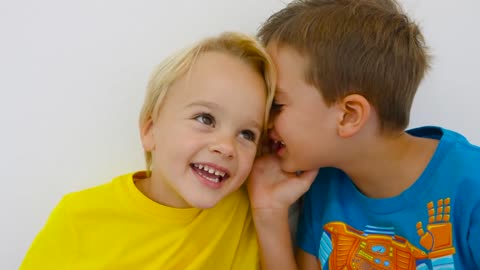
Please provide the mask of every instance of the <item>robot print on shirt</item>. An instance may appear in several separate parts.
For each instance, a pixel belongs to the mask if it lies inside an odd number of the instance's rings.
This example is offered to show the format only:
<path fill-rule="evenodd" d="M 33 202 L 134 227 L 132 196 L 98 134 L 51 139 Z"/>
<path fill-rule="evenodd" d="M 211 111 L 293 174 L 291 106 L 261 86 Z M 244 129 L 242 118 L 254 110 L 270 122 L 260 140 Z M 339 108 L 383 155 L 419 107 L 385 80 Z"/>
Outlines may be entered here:
<path fill-rule="evenodd" d="M 453 246 L 452 227 L 450 220 L 450 198 L 438 200 L 436 208 L 433 202 L 427 203 L 429 221 L 425 228 L 421 222 L 417 223 L 415 228 L 419 237 L 419 243 L 424 249 L 418 248 L 402 237 L 395 235 L 393 227 L 366 226 L 362 232 L 342 222 L 331 222 L 326 224 L 320 241 L 318 257 L 323 269 L 355 269 L 382 270 L 393 269 L 397 270 L 410 269 L 454 269 L 453 255 L 456 251 Z"/>

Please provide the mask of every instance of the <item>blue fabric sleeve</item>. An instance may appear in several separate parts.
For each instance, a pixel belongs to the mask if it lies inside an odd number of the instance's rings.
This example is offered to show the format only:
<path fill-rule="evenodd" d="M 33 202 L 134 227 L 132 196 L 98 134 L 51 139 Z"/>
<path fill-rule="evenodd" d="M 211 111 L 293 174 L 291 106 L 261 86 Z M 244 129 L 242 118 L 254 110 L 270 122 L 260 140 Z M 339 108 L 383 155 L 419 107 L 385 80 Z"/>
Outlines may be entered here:
<path fill-rule="evenodd" d="M 316 257 L 318 257 L 315 241 L 314 233 L 313 229 L 312 210 L 312 203 L 311 196 L 312 188 L 303 196 L 302 208 L 301 208 L 299 221 L 297 233 L 297 246 L 306 252 L 310 253 Z"/>
<path fill-rule="evenodd" d="M 474 259 L 474 263 L 477 265 L 473 265 L 468 269 L 480 269 L 480 256 L 477 254 L 480 254 L 480 204 L 477 204 L 473 211 L 472 216 L 471 222 L 469 227 L 468 244 L 469 245 L 472 256 Z"/>

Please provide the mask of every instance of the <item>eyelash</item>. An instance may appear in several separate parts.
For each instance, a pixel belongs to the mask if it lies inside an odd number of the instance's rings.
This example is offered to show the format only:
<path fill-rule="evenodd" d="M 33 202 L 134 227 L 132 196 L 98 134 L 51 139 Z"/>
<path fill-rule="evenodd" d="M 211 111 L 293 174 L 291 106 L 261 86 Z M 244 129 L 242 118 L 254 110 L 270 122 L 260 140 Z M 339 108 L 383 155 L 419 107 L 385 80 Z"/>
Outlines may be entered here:
<path fill-rule="evenodd" d="M 250 141 L 254 142 L 256 141 L 256 137 L 255 133 L 249 130 L 243 130 L 241 133 L 242 135 L 247 134 L 251 137 L 249 138 L 244 138 Z"/>
<path fill-rule="evenodd" d="M 202 113 L 194 117 L 194 121 L 195 120 L 205 125 L 210 126 L 214 128 L 216 123 L 215 120 L 215 118 L 210 114 L 206 113 Z M 254 142 L 256 141 L 256 135 L 253 131 L 249 130 L 242 130 L 240 134 L 247 140 Z"/>
<path fill-rule="evenodd" d="M 272 103 L 271 110 L 271 111 L 276 112 L 282 111 L 281 110 L 284 105 L 283 104 L 279 104 L 278 102 L 274 100 Z"/>
<path fill-rule="evenodd" d="M 215 126 L 215 118 L 210 114 L 207 113 L 203 113 L 193 118 L 197 121 L 208 126 L 216 127 Z M 207 120 L 211 122 L 206 124 L 205 119 L 209 119 Z"/>

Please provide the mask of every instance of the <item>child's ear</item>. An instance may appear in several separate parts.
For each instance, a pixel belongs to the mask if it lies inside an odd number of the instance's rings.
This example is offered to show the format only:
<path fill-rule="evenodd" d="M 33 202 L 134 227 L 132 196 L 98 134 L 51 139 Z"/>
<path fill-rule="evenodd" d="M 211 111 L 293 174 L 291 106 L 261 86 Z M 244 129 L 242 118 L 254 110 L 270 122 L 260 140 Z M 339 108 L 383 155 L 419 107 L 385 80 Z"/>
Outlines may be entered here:
<path fill-rule="evenodd" d="M 155 143 L 153 131 L 153 121 L 150 117 L 145 123 L 141 124 L 140 129 L 140 135 L 144 151 L 149 152 L 153 151 L 155 148 Z"/>
<path fill-rule="evenodd" d="M 365 124 L 369 118 L 371 113 L 371 106 L 367 99 L 361 95 L 357 94 L 351 94 L 342 99 L 338 104 L 340 112 L 338 122 L 338 132 L 340 137 L 346 138 L 350 137 L 354 135 L 360 131 Z"/>

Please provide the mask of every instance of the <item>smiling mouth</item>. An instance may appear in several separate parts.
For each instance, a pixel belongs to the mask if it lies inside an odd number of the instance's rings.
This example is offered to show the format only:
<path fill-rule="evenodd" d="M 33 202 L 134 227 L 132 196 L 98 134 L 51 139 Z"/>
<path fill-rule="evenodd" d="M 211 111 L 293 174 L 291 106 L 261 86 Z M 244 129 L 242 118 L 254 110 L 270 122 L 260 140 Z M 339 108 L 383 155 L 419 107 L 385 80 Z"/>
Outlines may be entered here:
<path fill-rule="evenodd" d="M 228 172 L 218 169 L 212 167 L 205 164 L 197 163 L 191 163 L 190 166 L 194 171 L 205 179 L 211 182 L 215 183 L 219 183 L 224 181 L 228 179 L 230 176 Z"/>

